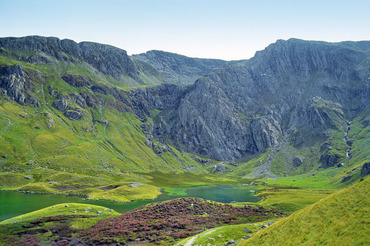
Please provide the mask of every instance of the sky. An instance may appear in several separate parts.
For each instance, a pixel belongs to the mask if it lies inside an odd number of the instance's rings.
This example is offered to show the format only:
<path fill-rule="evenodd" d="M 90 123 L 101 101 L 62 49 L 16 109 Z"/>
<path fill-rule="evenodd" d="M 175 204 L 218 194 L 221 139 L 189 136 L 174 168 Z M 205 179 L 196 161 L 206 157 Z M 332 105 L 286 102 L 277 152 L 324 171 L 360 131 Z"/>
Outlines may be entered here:
<path fill-rule="evenodd" d="M 90 41 L 112 45 L 124 49 L 130 54 L 136 54 L 145 52 L 149 50 L 162 50 L 192 57 L 213 58 L 228 60 L 248 59 L 254 55 L 256 51 L 260 50 L 279 39 L 299 38 L 299 39 L 335 42 L 351 40 L 370 40 L 370 0 L 186 0 L 5 0 L 0 0 L 0 37 L 19 37 L 31 35 L 49 36 L 72 39 L 77 42 Z"/>

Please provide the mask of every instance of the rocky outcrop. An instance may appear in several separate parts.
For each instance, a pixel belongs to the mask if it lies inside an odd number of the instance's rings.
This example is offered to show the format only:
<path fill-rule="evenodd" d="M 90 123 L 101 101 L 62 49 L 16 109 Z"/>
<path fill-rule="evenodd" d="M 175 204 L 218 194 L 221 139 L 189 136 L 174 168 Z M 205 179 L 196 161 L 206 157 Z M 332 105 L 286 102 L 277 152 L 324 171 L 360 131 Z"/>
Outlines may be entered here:
<path fill-rule="evenodd" d="M 61 93 L 58 97 L 59 100 L 53 103 L 52 106 L 58 110 L 63 112 L 67 110 L 71 110 L 73 108 L 67 105 L 69 105 L 68 99 L 70 98 L 67 96 L 62 94 Z"/>
<path fill-rule="evenodd" d="M 15 65 L 13 66 L 0 67 L 0 87 L 2 90 L 4 95 L 9 97 L 20 104 L 24 105 L 28 104 L 29 105 L 39 106 L 37 99 L 31 95 L 28 91 L 32 89 L 32 84 L 27 78 L 25 71 L 21 65 Z"/>
<path fill-rule="evenodd" d="M 228 168 L 229 170 L 228 166 L 227 166 L 222 163 L 221 163 L 217 165 L 216 164 L 214 171 L 213 169 L 213 173 L 224 174 L 227 170 Z"/>
<path fill-rule="evenodd" d="M 83 98 L 84 97 L 76 93 L 73 94 L 71 94 L 69 95 L 72 100 L 78 105 L 82 108 L 85 108 L 87 105 L 85 99 Z"/>
<path fill-rule="evenodd" d="M 59 94 L 57 98 L 58 100 L 53 103 L 52 106 L 58 110 L 64 113 L 65 116 L 71 120 L 79 120 L 83 118 L 84 114 L 83 110 L 77 107 L 70 106 L 70 101 L 69 103 L 70 98 L 69 96 L 61 94 Z M 80 96 L 72 94 L 73 97 L 71 98 L 77 98 L 83 101 L 84 103 L 84 99 Z M 76 103 L 77 102 L 79 101 L 76 99 Z"/>
<path fill-rule="evenodd" d="M 366 162 L 361 168 L 361 177 L 363 177 L 369 174 L 370 174 L 370 162 Z"/>
<path fill-rule="evenodd" d="M 16 66 L 3 67 L 0 71 L 1 75 L 1 85 L 0 83 L 1 88 L 5 89 L 5 93 L 12 99 L 16 101 L 21 104 L 25 104 L 26 97 L 25 95 L 26 87 L 25 89 L 26 84 L 26 80 L 24 71 L 22 66 L 18 65 L 14 65 Z"/>
<path fill-rule="evenodd" d="M 80 75 L 65 74 L 62 78 L 65 82 L 75 87 L 79 87 L 86 86 L 90 85 L 92 81 L 91 80 L 89 77 L 84 77 Z"/>
<path fill-rule="evenodd" d="M 325 168 L 332 167 L 338 165 L 338 164 L 343 157 L 340 155 L 335 153 L 327 152 L 322 155 L 321 155 L 319 160 L 323 167 Z"/>
<path fill-rule="evenodd" d="M 79 120 L 83 118 L 84 114 L 84 112 L 80 109 L 75 109 L 71 110 L 68 110 L 64 112 L 64 115 L 71 120 Z"/>

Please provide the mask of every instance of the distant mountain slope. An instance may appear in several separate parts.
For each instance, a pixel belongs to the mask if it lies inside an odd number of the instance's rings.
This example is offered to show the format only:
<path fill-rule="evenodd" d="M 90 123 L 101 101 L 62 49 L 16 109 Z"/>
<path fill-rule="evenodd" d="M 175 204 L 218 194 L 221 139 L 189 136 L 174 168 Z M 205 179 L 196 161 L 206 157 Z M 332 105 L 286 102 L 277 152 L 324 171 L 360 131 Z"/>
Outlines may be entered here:
<path fill-rule="evenodd" d="M 149 66 L 144 64 L 143 65 L 137 64 L 128 56 L 126 51 L 109 45 L 102 44 L 91 42 L 83 42 L 77 43 L 72 40 L 66 39 L 61 40 L 55 37 L 27 36 L 28 37 L 15 38 L 11 37 L 5 38 L 0 38 L 0 52 L 21 61 L 33 64 L 54 64 L 59 67 L 59 62 L 77 64 L 82 65 L 93 73 L 99 76 L 102 81 L 108 79 L 100 74 L 113 78 L 113 80 L 108 78 L 109 81 L 117 82 L 122 85 L 135 86 L 139 86 L 145 84 L 159 84 L 164 82 L 158 78 L 158 72 L 153 69 Z"/>
<path fill-rule="evenodd" d="M 332 195 L 295 213 L 271 226 L 258 232 L 251 238 L 237 245 L 334 245 L 370 245 L 370 219 L 369 214 L 370 198 L 369 194 L 370 190 L 370 176 L 363 180 Z"/>
<path fill-rule="evenodd" d="M 141 54 L 131 56 L 137 60 L 145 62 L 153 66 L 160 73 L 162 78 L 165 83 L 178 84 L 191 84 L 195 82 L 198 78 L 208 73 L 213 69 L 222 65 L 226 64 L 226 61 L 215 59 L 208 59 L 192 58 L 177 54 L 161 51 L 156 50 L 152 50 Z"/>

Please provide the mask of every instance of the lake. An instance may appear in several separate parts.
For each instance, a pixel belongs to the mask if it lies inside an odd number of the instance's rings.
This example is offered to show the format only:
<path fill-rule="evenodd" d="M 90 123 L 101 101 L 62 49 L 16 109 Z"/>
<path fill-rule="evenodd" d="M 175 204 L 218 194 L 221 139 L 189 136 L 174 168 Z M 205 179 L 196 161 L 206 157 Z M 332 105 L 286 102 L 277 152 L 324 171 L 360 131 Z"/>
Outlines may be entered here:
<path fill-rule="evenodd" d="M 110 208 L 120 213 L 123 213 L 149 203 L 163 201 L 183 197 L 196 197 L 225 203 L 236 202 L 257 202 L 261 198 L 254 196 L 254 190 L 258 187 L 244 186 L 226 186 L 205 186 L 183 187 L 171 187 L 172 193 L 165 193 L 161 195 L 156 199 L 152 200 L 135 201 L 130 203 L 120 203 L 105 201 L 85 200 L 80 196 L 70 196 L 50 194 L 32 194 L 9 191 L 0 191 L 0 221 L 16 216 L 60 203 L 82 203 L 102 206 Z"/>

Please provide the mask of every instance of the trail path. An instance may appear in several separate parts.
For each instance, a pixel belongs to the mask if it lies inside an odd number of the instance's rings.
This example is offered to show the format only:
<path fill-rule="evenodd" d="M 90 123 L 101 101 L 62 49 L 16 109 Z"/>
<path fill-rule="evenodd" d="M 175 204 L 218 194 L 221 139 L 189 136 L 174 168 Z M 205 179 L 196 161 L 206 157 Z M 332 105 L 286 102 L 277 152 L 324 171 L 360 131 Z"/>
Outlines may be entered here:
<path fill-rule="evenodd" d="M 211 233 L 219 229 L 220 228 L 218 228 L 208 231 L 205 232 L 199 235 L 197 235 L 188 240 L 184 245 L 185 246 L 192 246 L 194 242 L 198 237 L 206 235 Z"/>

